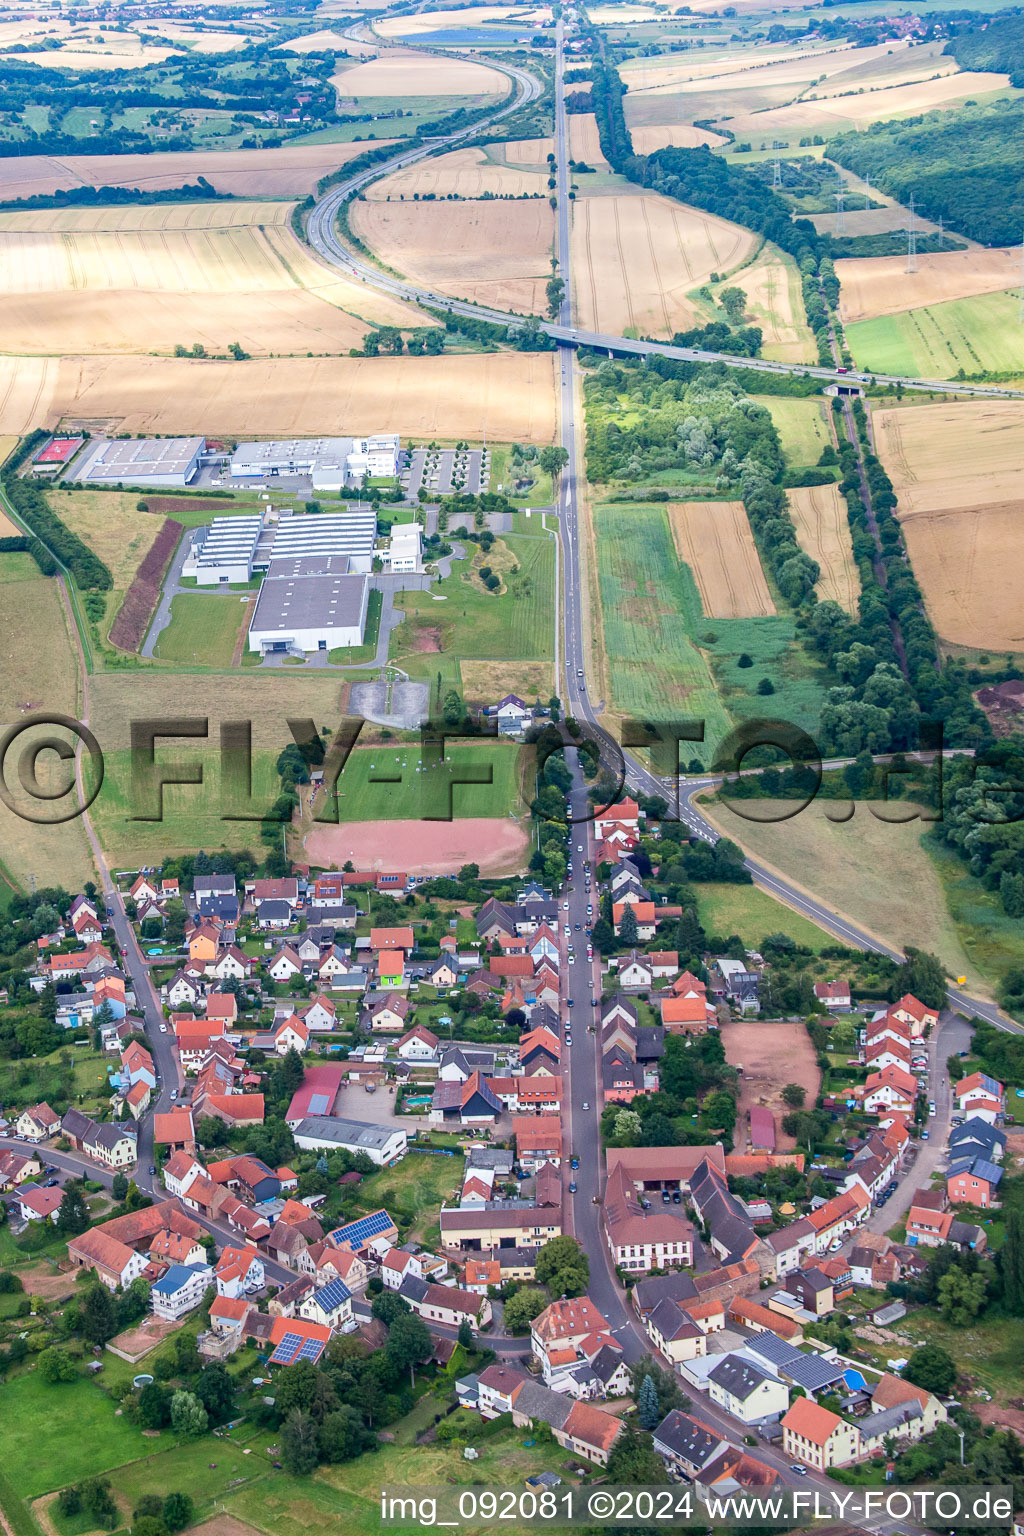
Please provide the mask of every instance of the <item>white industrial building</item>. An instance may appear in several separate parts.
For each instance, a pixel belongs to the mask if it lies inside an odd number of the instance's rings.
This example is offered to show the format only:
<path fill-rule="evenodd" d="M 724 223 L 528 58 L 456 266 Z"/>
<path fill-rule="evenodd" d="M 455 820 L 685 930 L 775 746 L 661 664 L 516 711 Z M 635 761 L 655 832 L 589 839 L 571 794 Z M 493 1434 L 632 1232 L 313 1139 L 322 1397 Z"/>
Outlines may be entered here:
<path fill-rule="evenodd" d="M 391 477 L 397 473 L 399 438 L 394 434 L 377 434 L 365 438 L 331 437 L 240 443 L 231 457 L 230 472 L 232 478 L 265 480 L 286 477 L 310 478 L 314 491 L 334 491 L 360 483 L 364 476 Z"/>
<path fill-rule="evenodd" d="M 265 654 L 326 651 L 362 645 L 368 605 L 368 583 L 366 575 L 352 571 L 346 555 L 323 558 L 272 559 L 249 626 L 249 651 Z"/>
<path fill-rule="evenodd" d="M 309 514 L 282 515 L 277 522 L 269 552 L 270 564 L 283 559 L 348 557 L 350 570 L 365 573 L 372 571 L 377 527 L 376 514 L 372 507 L 359 503 L 348 503 L 335 510 Z"/>
<path fill-rule="evenodd" d="M 187 486 L 195 474 L 207 444 L 202 436 L 180 438 L 95 439 L 86 450 L 75 476 L 79 481 L 89 483 L 120 483 L 136 487 L 172 488 Z"/>
<path fill-rule="evenodd" d="M 208 528 L 199 530 L 192 536 L 190 551 L 182 567 L 183 577 L 194 577 L 200 586 L 248 582 L 252 576 L 254 562 L 264 520 L 260 514 L 216 517 Z"/>
<path fill-rule="evenodd" d="M 391 532 L 389 548 L 385 557 L 387 566 L 391 572 L 415 573 L 422 571 L 422 541 L 423 527 L 417 523 L 394 525 Z"/>

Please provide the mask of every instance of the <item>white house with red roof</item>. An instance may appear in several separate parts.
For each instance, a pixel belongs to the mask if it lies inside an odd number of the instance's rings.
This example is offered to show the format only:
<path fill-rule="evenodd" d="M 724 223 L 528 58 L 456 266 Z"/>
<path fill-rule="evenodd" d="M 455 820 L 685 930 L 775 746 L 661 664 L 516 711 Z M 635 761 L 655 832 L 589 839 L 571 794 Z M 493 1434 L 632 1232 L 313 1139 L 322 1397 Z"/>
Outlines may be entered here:
<path fill-rule="evenodd" d="M 278 1025 L 273 1031 L 274 1049 L 277 1054 L 284 1057 L 291 1048 L 301 1053 L 307 1049 L 309 1038 L 309 1028 L 297 1014 L 292 1014 Z"/>
<path fill-rule="evenodd" d="M 867 1113 L 875 1113 L 887 1109 L 895 1109 L 906 1114 L 912 1114 L 918 1090 L 917 1080 L 907 1071 L 897 1065 L 887 1065 L 880 1070 L 869 1074 L 865 1082 L 861 1105 Z"/>
<path fill-rule="evenodd" d="M 384 1285 L 387 1289 L 398 1291 L 406 1276 L 423 1277 L 423 1272 L 416 1255 L 393 1247 L 388 1249 L 381 1259 L 380 1272 Z"/>
<path fill-rule="evenodd" d="M 993 1126 L 1003 1114 L 1005 1109 L 1005 1089 L 1003 1084 L 985 1073 L 975 1072 L 957 1082 L 953 1090 L 959 1112 L 967 1116 L 976 1117 Z"/>
<path fill-rule="evenodd" d="M 237 1298 L 260 1289 L 266 1280 L 263 1261 L 255 1247 L 251 1245 L 225 1247 L 216 1264 L 214 1277 L 219 1296 Z"/>

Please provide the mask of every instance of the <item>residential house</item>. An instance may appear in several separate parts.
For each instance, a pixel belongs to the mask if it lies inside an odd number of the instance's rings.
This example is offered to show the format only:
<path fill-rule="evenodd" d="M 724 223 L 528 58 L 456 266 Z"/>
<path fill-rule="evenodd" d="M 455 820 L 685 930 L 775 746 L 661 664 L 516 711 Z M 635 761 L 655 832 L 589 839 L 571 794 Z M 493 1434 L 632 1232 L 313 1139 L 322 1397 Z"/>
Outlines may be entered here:
<path fill-rule="evenodd" d="M 1002 1117 L 1005 1106 L 1005 1086 L 984 1072 L 976 1072 L 959 1080 L 953 1087 L 954 1098 L 960 1113 L 993 1125 Z"/>
<path fill-rule="evenodd" d="M 909 1025 L 915 1038 L 920 1038 L 936 1027 L 938 1022 L 938 1010 L 928 1008 L 911 994 L 906 994 L 888 1009 L 889 1014 L 896 1019 Z"/>
<path fill-rule="evenodd" d="M 57 1134 L 61 1126 L 60 1118 L 44 1101 L 32 1107 L 22 1110 L 14 1124 L 18 1138 L 31 1142 L 42 1142 Z"/>
<path fill-rule="evenodd" d="M 715 1430 L 690 1414 L 678 1409 L 672 1409 L 653 1432 L 654 1448 L 663 1459 L 670 1470 L 692 1481 L 704 1468 L 712 1464 L 729 1445 Z"/>
<path fill-rule="evenodd" d="M 413 1063 L 433 1064 L 436 1060 L 436 1055 L 439 1042 L 438 1037 L 422 1025 L 415 1025 L 399 1040 L 396 1050 L 398 1056 L 401 1060 Z"/>
<path fill-rule="evenodd" d="M 674 1366 L 681 1361 L 695 1358 L 706 1354 L 706 1334 L 677 1302 L 666 1295 L 648 1315 L 645 1323 L 646 1331 L 658 1351 Z"/>
<path fill-rule="evenodd" d="M 851 993 L 848 981 L 838 980 L 832 980 L 825 982 L 814 982 L 814 993 L 817 1000 L 825 1005 L 827 1012 L 831 1013 L 835 1012 L 848 1011 L 851 1006 Z"/>
<path fill-rule="evenodd" d="M 860 1458 L 860 1429 L 855 1425 L 806 1396 L 796 1398 L 782 1420 L 784 1450 L 786 1455 L 823 1473 L 834 1467 L 848 1466 Z"/>
<path fill-rule="evenodd" d="M 181 1318 L 201 1304 L 207 1288 L 212 1283 L 213 1271 L 207 1263 L 172 1264 L 161 1278 L 153 1284 L 151 1294 L 151 1303 L 154 1314 L 165 1319 L 175 1321 Z"/>
<path fill-rule="evenodd" d="M 335 1279 L 314 1288 L 299 1305 L 299 1316 L 312 1322 L 322 1324 L 334 1331 L 349 1331 L 346 1327 L 352 1320 L 352 1295 L 347 1285 L 341 1279 Z"/>
<path fill-rule="evenodd" d="M 374 1001 L 369 1010 L 369 1027 L 376 1032 L 401 1033 L 406 1029 L 406 1021 L 412 1005 L 407 997 L 392 991 Z"/>
<path fill-rule="evenodd" d="M 711 1399 L 728 1413 L 747 1425 L 775 1421 L 786 1411 L 789 1401 L 789 1390 L 784 1383 L 737 1354 L 725 1354 L 708 1375 L 708 1389 Z"/>
<path fill-rule="evenodd" d="M 623 1428 L 621 1419 L 584 1401 L 575 1401 L 564 1423 L 560 1428 L 552 1427 L 556 1440 L 567 1449 L 601 1466 L 606 1466 L 612 1449 Z"/>
<path fill-rule="evenodd" d="M 605 1234 L 614 1263 L 624 1271 L 637 1272 L 674 1267 L 691 1267 L 693 1260 L 693 1226 L 680 1206 L 669 1205 L 646 1210 L 637 1195 L 634 1183 L 625 1166 L 621 1163 L 609 1172 L 604 1195 L 602 1211 Z"/>

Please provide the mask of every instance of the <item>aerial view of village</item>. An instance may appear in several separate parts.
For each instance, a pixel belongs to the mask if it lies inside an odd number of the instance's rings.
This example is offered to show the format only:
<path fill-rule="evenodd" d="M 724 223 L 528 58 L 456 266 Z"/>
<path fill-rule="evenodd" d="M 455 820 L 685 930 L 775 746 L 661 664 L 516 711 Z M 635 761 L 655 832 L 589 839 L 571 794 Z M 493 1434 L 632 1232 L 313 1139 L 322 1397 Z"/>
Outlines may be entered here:
<path fill-rule="evenodd" d="M 692 1531 L 876 1536 L 1024 1531 L 1024 41 L 1024 9 L 993 0 L 78 0 L 0 1 L 0 1536 L 371 1536 L 382 1529 Z"/>

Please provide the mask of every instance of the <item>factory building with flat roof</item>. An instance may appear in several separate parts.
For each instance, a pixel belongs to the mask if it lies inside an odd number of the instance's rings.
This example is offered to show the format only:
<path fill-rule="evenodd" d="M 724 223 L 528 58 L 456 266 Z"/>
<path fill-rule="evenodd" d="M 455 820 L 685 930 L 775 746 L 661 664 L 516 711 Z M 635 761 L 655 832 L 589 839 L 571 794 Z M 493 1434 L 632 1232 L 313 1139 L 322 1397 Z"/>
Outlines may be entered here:
<path fill-rule="evenodd" d="M 372 570 L 377 527 L 376 513 L 372 507 L 361 503 L 348 503 L 336 510 L 307 514 L 282 515 L 277 522 L 269 552 L 270 564 L 282 559 L 348 557 L 351 570 L 366 573 Z"/>
<path fill-rule="evenodd" d="M 208 528 L 197 530 L 192 537 L 190 551 L 182 567 L 182 576 L 195 578 L 199 586 L 247 582 L 252 579 L 254 561 L 263 525 L 262 514 L 216 517 Z"/>
<path fill-rule="evenodd" d="M 163 488 L 185 487 L 195 474 L 206 445 L 202 436 L 180 438 L 96 439 L 87 449 L 75 474 L 77 481 L 88 483 L 120 483 L 132 486 Z"/>
<path fill-rule="evenodd" d="M 394 434 L 375 434 L 365 438 L 335 437 L 240 443 L 231 456 L 230 473 L 232 479 L 254 479 L 262 481 L 284 478 L 310 478 L 314 491 L 335 491 L 360 483 L 364 476 L 389 478 L 397 473 L 399 438 Z"/>
<path fill-rule="evenodd" d="M 338 556 L 272 559 L 249 626 L 249 651 L 264 654 L 327 651 L 358 646 L 363 643 L 368 601 L 368 581 L 365 574 L 351 571 L 347 555 Z"/>

